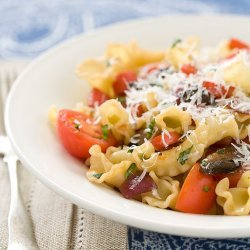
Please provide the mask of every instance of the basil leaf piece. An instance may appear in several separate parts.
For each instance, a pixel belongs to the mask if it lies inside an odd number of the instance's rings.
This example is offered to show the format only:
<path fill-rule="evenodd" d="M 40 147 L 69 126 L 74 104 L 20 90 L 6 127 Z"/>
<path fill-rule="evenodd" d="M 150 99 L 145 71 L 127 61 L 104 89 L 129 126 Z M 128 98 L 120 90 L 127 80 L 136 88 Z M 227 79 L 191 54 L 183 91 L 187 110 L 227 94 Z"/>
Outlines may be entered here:
<path fill-rule="evenodd" d="M 134 173 L 137 168 L 137 167 L 135 163 L 132 163 L 125 173 L 125 179 L 128 179 L 130 175 Z"/>
<path fill-rule="evenodd" d="M 146 138 L 149 139 L 152 137 L 155 125 L 155 119 L 152 119 L 150 122 L 149 126 L 148 124 L 148 130 L 146 134 Z"/>
<path fill-rule="evenodd" d="M 206 158 L 201 161 L 201 166 L 204 167 L 205 167 L 209 164 L 207 159 Z"/>
<path fill-rule="evenodd" d="M 205 192 L 209 192 L 211 188 L 209 186 L 205 185 L 203 187 L 203 191 Z"/>
<path fill-rule="evenodd" d="M 187 160 L 189 157 L 189 155 L 193 147 L 193 144 L 191 147 L 185 150 L 180 153 L 178 158 L 177 161 L 182 165 L 184 165 Z"/>
<path fill-rule="evenodd" d="M 175 46 L 183 41 L 180 39 L 176 39 L 172 44 L 171 48 L 177 47 Z"/>
<path fill-rule="evenodd" d="M 97 173 L 92 175 L 98 179 L 104 174 L 102 173 Z"/>
<path fill-rule="evenodd" d="M 220 148 L 222 149 L 218 149 L 216 152 L 216 153 L 221 154 L 225 154 L 225 148 Z"/>
<path fill-rule="evenodd" d="M 134 149 L 130 148 L 131 149 L 128 149 L 127 153 L 132 153 Z"/>
<path fill-rule="evenodd" d="M 106 140 L 108 139 L 108 133 L 109 131 L 107 123 L 105 126 L 104 124 L 101 128 L 103 136 L 103 139 Z"/>
<path fill-rule="evenodd" d="M 111 65 L 111 61 L 109 60 L 107 60 L 105 61 L 106 67 L 110 67 Z"/>
<path fill-rule="evenodd" d="M 77 123 L 73 126 L 78 130 L 80 130 L 80 124 L 77 124 Z"/>
<path fill-rule="evenodd" d="M 120 96 L 116 99 L 122 104 L 126 104 L 126 97 L 124 96 Z"/>

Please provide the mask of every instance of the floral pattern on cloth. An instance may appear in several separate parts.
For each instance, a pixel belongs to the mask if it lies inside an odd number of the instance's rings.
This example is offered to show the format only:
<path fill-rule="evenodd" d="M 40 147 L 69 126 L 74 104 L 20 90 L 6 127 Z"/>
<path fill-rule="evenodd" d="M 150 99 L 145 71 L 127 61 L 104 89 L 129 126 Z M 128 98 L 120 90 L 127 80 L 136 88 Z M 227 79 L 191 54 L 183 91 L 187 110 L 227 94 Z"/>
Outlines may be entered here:
<path fill-rule="evenodd" d="M 173 250 L 171 249 L 179 250 L 183 249 L 187 250 L 196 249 L 204 249 L 209 250 L 220 249 L 245 250 L 250 249 L 250 238 L 223 239 L 223 240 L 219 239 L 193 238 L 188 237 L 176 236 L 159 233 L 133 228 L 128 228 L 128 239 L 129 249 L 133 249 L 140 250 L 138 249 L 155 250 L 153 249 L 162 250 Z"/>

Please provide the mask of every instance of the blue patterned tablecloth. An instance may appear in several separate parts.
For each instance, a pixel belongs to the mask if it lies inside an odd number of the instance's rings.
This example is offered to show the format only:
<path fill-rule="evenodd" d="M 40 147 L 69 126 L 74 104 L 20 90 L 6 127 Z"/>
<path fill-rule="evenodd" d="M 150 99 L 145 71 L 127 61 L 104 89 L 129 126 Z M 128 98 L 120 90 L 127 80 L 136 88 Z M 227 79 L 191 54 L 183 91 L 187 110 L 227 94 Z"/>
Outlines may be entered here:
<path fill-rule="evenodd" d="M 250 1 L 246 0 L 199 0 L 181 0 L 177 1 L 165 0 L 125 0 L 121 1 L 111 0 L 73 0 L 69 1 L 65 0 L 1 0 L 0 9 L 0 59 L 31 59 L 58 43 L 77 34 L 102 26 L 125 20 L 151 16 L 174 14 L 199 13 L 229 13 L 250 15 Z M 230 249 L 234 250 L 245 249 L 250 249 L 250 238 L 217 240 L 174 236 L 137 229 L 129 227 L 128 230 L 129 249 Z"/>

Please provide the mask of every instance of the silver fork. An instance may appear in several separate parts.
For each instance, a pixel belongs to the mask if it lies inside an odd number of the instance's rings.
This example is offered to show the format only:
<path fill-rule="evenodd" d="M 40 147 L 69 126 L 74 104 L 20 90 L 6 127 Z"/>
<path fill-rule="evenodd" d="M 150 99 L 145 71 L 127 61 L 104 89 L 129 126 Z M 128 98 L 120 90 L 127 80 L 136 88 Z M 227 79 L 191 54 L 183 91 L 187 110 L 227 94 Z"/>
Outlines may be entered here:
<path fill-rule="evenodd" d="M 10 68 L 2 68 L 0 71 L 0 113 L 1 118 L 0 123 L 0 153 L 4 155 L 3 160 L 8 166 L 11 188 L 11 197 L 9 214 L 8 219 L 9 236 L 8 243 L 8 250 L 27 249 L 38 249 L 36 242 L 33 235 L 32 224 L 30 217 L 28 215 L 23 202 L 19 187 L 18 180 L 18 170 L 17 163 L 18 159 L 13 151 L 9 140 L 6 134 L 4 123 L 4 111 L 7 95 L 10 89 L 12 84 L 17 77 L 18 71 Z"/>

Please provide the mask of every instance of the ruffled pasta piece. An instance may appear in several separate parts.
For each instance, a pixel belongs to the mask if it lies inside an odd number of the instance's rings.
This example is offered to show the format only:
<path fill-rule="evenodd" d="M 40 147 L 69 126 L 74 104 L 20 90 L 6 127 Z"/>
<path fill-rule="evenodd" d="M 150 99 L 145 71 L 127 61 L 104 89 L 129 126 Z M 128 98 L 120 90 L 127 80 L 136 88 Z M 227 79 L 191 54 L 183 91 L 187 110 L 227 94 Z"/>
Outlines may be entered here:
<path fill-rule="evenodd" d="M 175 131 L 179 133 L 183 133 L 187 132 L 188 128 L 191 124 L 192 122 L 192 118 L 190 114 L 176 106 L 172 106 L 164 110 L 158 115 L 155 118 L 155 120 L 156 126 L 162 130 Z"/>
<path fill-rule="evenodd" d="M 153 145 L 148 141 L 146 141 L 146 142 L 139 146 L 134 147 L 132 152 L 129 152 L 130 147 L 124 146 L 123 149 L 119 148 L 112 147 L 108 148 L 107 152 L 106 153 L 106 157 L 114 164 L 121 162 L 123 160 L 127 160 L 136 163 L 138 169 L 142 170 L 147 169 L 148 173 L 152 167 L 153 169 L 155 162 L 156 164 L 157 158 L 159 153 L 156 153 Z"/>
<path fill-rule="evenodd" d="M 250 114 L 244 114 L 236 112 L 235 111 L 234 115 L 237 121 L 241 123 L 247 122 L 249 125 L 250 121 Z"/>
<path fill-rule="evenodd" d="M 53 105 L 49 108 L 48 113 L 48 119 L 52 127 L 56 127 L 57 118 L 58 114 L 58 110 L 56 106 L 54 105 Z"/>
<path fill-rule="evenodd" d="M 228 43 L 230 42 L 226 41 L 221 41 L 223 42 L 220 42 L 217 48 L 218 57 L 221 58 L 225 58 L 231 54 L 232 54 L 232 50 L 230 49 Z"/>
<path fill-rule="evenodd" d="M 233 116 L 229 114 L 228 117 L 223 120 L 222 121 L 220 116 L 212 116 L 208 117 L 198 124 L 196 129 L 192 131 L 187 135 L 187 139 L 180 145 L 169 150 L 163 151 L 158 157 L 153 169 L 157 176 L 175 176 L 179 174 L 183 173 L 187 171 L 201 158 L 203 154 L 205 149 L 216 142 L 228 136 L 235 138 L 237 138 L 239 132 L 238 130 L 238 126 Z"/>
<path fill-rule="evenodd" d="M 108 63 L 108 59 L 104 58 L 99 58 L 101 59 L 90 59 L 86 60 L 77 67 L 76 72 L 79 78 L 84 80 L 94 88 L 96 88 L 107 94 L 108 96 L 113 97 L 114 95 L 114 91 L 112 85 L 117 74 L 117 73 L 121 71 L 121 65 L 120 65 L 116 62 L 115 61 L 112 65 Z"/>
<path fill-rule="evenodd" d="M 241 124 L 239 131 L 239 139 L 243 140 L 244 139 L 248 136 L 248 126 L 247 126 L 243 124 Z"/>
<path fill-rule="evenodd" d="M 146 100 L 147 108 L 150 109 L 155 107 L 159 104 L 158 103 L 156 99 L 156 94 L 153 92 L 148 92 L 146 96 L 146 98 L 147 102 Z"/>
<path fill-rule="evenodd" d="M 134 149 L 132 153 L 128 153 L 129 146 L 122 149 L 119 147 L 109 147 L 106 152 L 102 154 L 100 146 L 96 145 L 92 146 L 89 151 L 91 156 L 90 159 L 90 166 L 89 170 L 87 174 L 88 179 L 96 183 L 102 183 L 104 182 L 112 186 L 115 186 L 119 188 L 121 184 L 125 181 L 125 174 L 131 163 L 135 163 L 137 166 L 137 168 L 143 171 L 145 168 L 149 172 L 152 165 L 153 167 L 159 153 L 155 153 L 153 145 L 149 142 L 147 142 Z"/>
<path fill-rule="evenodd" d="M 122 160 L 126 160 L 129 161 L 134 162 L 134 158 L 132 157 L 132 153 L 128 153 L 129 147 L 125 146 L 123 148 L 119 147 L 109 147 L 106 152 L 106 156 L 112 164 L 117 164 L 121 162 Z"/>
<path fill-rule="evenodd" d="M 237 187 L 233 188 L 229 188 L 229 182 L 228 178 L 224 178 L 216 185 L 217 202 L 222 208 L 223 206 L 224 214 L 227 215 L 248 215 L 250 212 L 250 171 L 246 171 L 241 177 L 237 185 Z"/>
<path fill-rule="evenodd" d="M 149 172 L 154 166 L 157 160 L 158 156 L 159 153 L 156 153 L 154 147 L 150 142 L 151 141 L 146 141 L 141 145 L 135 148 L 132 153 L 133 160 L 141 170 L 147 169 L 147 172 Z"/>
<path fill-rule="evenodd" d="M 123 69 L 126 70 L 130 69 L 131 70 L 135 70 L 143 65 L 163 60 L 164 56 L 164 52 L 155 52 L 140 48 L 136 42 L 132 42 L 128 44 L 123 44 L 115 43 L 109 44 L 105 55 L 107 59 L 108 58 L 113 58 L 119 62 L 123 65 Z"/>
<path fill-rule="evenodd" d="M 157 185 L 157 189 L 154 190 L 141 195 L 142 197 L 142 202 L 144 202 L 152 206 L 162 208 L 170 208 L 174 209 L 179 192 L 179 182 L 175 180 L 168 176 L 160 178 L 156 175 L 154 171 L 151 171 L 149 174 Z"/>
<path fill-rule="evenodd" d="M 130 70 L 136 70 L 140 67 L 144 65 L 149 63 L 161 61 L 164 57 L 164 52 L 154 52 L 140 48 L 135 42 L 132 42 L 128 44 L 119 44 L 113 43 L 108 45 L 104 58 L 94 59 L 90 59 L 86 60 L 77 67 L 76 71 L 79 78 L 87 81 L 93 88 L 97 88 L 111 97 L 114 97 L 114 91 L 112 86 L 117 74 L 123 71 Z"/>
<path fill-rule="evenodd" d="M 90 151 L 89 151 L 91 155 L 90 160 L 90 167 L 87 173 L 87 178 L 91 181 L 99 184 L 104 182 L 112 186 L 119 188 L 121 185 L 125 180 L 125 174 L 132 162 L 131 161 L 123 160 L 116 164 L 111 163 L 104 153 L 101 152 L 101 150 L 100 146 L 96 145 L 95 145 L 90 148 Z"/>
<path fill-rule="evenodd" d="M 145 125 L 147 120 L 150 120 L 151 116 L 146 120 L 144 117 L 140 117 L 135 121 L 134 128 L 136 130 L 142 129 Z"/>
<path fill-rule="evenodd" d="M 235 111 L 234 115 L 239 127 L 239 139 L 243 139 L 247 137 L 249 133 L 250 129 L 249 131 L 250 126 L 249 128 L 250 120 L 250 115 L 246 114 L 243 114 L 236 112 Z"/>
<path fill-rule="evenodd" d="M 171 63 L 176 69 L 180 68 L 182 64 L 192 62 L 195 56 L 196 58 L 199 51 L 199 46 L 200 42 L 198 38 L 192 37 L 189 38 L 186 39 L 186 40 L 176 44 L 176 45 L 171 47 L 167 50 L 165 59 Z"/>
<path fill-rule="evenodd" d="M 133 131 L 132 126 L 129 122 L 129 118 L 128 114 L 124 108 L 121 104 L 121 103 L 114 99 L 112 99 L 103 103 L 99 108 L 99 113 L 101 117 L 101 122 L 102 126 L 107 124 L 110 129 L 111 129 L 114 136 L 119 140 L 125 140 L 125 143 L 128 143 L 129 140 L 134 133 L 134 129 Z"/>
<path fill-rule="evenodd" d="M 224 66 L 223 71 L 223 77 L 226 82 L 230 84 L 234 83 L 235 84 L 241 87 L 243 91 L 247 92 L 245 93 L 250 93 L 250 84 L 249 86 L 250 78 L 250 65 L 247 61 L 246 56 L 243 51 L 242 53 L 239 53 L 236 57 L 232 59 L 230 63 Z"/>

